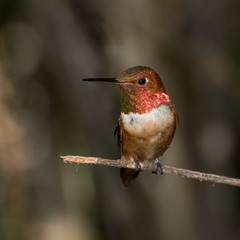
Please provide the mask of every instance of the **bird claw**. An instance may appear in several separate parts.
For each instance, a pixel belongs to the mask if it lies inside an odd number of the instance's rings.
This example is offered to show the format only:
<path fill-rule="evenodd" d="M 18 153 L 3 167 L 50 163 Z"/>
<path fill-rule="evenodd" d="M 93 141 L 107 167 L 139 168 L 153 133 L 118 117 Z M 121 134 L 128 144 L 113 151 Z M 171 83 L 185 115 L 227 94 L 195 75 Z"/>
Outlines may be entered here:
<path fill-rule="evenodd" d="M 141 166 L 138 160 L 134 158 L 135 168 L 134 170 L 138 172 L 142 171 L 141 170 Z"/>
<path fill-rule="evenodd" d="M 154 174 L 159 174 L 160 172 L 161 176 L 163 174 L 163 170 L 160 162 L 158 159 L 156 159 L 153 164 L 156 165 L 156 169 L 153 171 L 151 172 Z"/>

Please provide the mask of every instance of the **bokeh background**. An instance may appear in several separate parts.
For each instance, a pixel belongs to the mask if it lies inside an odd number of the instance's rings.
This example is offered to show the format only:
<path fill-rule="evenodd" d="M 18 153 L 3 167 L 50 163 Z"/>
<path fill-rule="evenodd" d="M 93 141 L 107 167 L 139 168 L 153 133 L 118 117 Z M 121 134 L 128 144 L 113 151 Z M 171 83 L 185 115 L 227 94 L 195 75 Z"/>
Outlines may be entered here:
<path fill-rule="evenodd" d="M 129 1 L 85 0 L 38 1 L 34 0 L 1 0 L 0 5 L 0 239 L 70 240 L 161 239 L 232 239 L 240 239 L 240 189 L 233 187 L 200 182 L 169 175 L 157 176 L 143 172 L 128 189 L 122 189 L 118 169 L 112 168 L 63 164 L 60 155 L 75 155 L 96 156 L 115 159 L 119 157 L 116 142 L 113 135 L 120 109 L 119 88 L 110 84 L 81 82 L 82 77 L 116 77 L 125 69 L 139 65 L 149 66 L 156 70 L 162 78 L 168 93 L 175 104 L 179 117 L 179 124 L 171 147 L 163 157 L 162 164 L 240 178 L 239 144 L 240 134 L 240 2 L 223 0 L 200 1 L 133 0 Z"/>

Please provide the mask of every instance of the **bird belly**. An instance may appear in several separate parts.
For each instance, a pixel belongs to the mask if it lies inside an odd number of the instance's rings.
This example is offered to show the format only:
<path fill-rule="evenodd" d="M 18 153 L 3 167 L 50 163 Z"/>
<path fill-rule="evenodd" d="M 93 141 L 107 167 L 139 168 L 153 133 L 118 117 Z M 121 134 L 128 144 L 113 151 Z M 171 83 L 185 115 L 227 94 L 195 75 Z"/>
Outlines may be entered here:
<path fill-rule="evenodd" d="M 176 125 L 176 121 L 175 116 L 170 105 L 166 104 L 161 104 L 160 106 L 151 110 L 150 112 L 142 114 L 134 113 L 127 114 L 121 113 L 122 143 L 122 159 L 130 159 L 134 158 L 140 161 L 152 161 L 161 156 L 166 151 L 170 144 L 174 134 Z"/>

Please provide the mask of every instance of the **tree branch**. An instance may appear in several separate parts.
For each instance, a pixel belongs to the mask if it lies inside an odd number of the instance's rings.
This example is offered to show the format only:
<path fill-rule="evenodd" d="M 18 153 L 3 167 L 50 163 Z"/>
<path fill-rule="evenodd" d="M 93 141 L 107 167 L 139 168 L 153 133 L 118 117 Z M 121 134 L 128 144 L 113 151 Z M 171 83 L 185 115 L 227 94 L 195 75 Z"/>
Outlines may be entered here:
<path fill-rule="evenodd" d="M 227 184 L 227 185 L 236 186 L 240 187 L 240 179 L 217 175 L 204 173 L 200 172 L 183 169 L 169 166 L 162 166 L 163 172 L 163 173 L 176 175 L 189 178 L 196 179 L 202 182 L 202 181 L 206 181 L 214 183 Z M 72 156 L 67 155 L 69 156 L 61 156 L 61 159 L 62 157 L 64 163 L 90 164 L 95 165 L 101 165 L 122 168 L 126 168 L 135 169 L 135 163 L 131 161 L 112 160 L 94 157 Z M 141 168 L 143 170 L 155 171 L 156 166 L 152 164 L 144 162 L 140 162 Z"/>

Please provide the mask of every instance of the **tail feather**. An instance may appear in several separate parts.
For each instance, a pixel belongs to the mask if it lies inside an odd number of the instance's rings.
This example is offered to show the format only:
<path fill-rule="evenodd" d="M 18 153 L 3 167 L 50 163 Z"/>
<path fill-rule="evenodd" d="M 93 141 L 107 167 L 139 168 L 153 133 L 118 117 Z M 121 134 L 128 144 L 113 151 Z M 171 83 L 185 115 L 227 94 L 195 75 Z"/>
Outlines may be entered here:
<path fill-rule="evenodd" d="M 133 170 L 131 169 L 121 168 L 120 170 L 120 174 L 123 184 L 124 187 L 127 187 L 130 183 L 132 181 L 138 176 L 140 172 L 138 171 Z"/>

